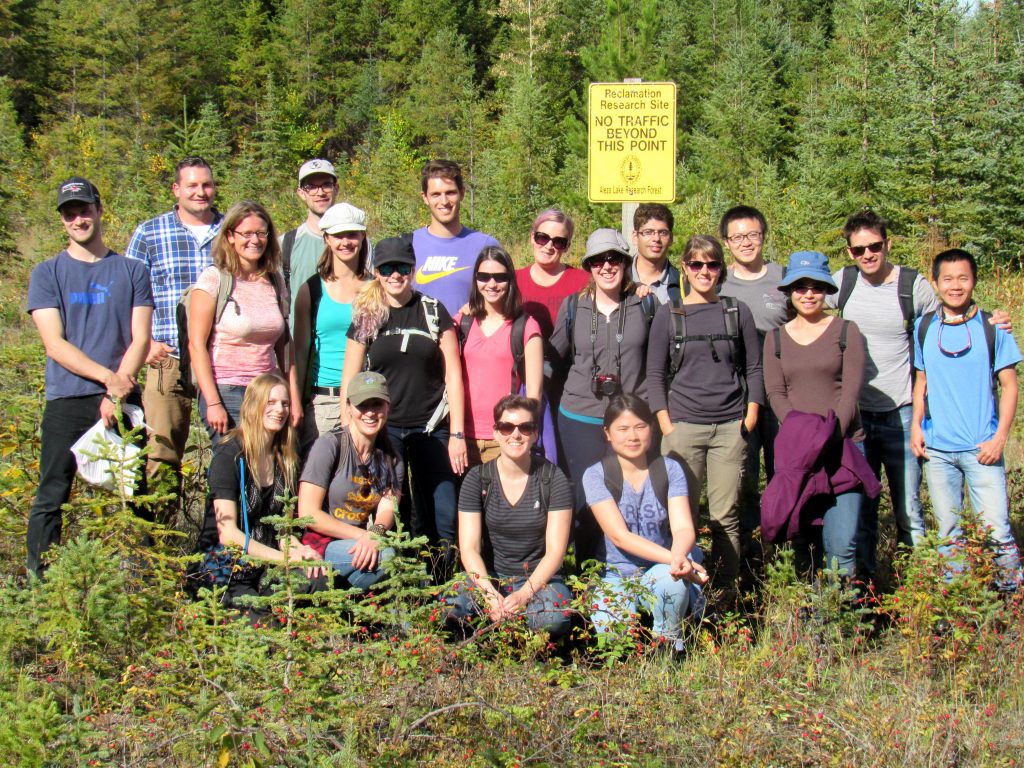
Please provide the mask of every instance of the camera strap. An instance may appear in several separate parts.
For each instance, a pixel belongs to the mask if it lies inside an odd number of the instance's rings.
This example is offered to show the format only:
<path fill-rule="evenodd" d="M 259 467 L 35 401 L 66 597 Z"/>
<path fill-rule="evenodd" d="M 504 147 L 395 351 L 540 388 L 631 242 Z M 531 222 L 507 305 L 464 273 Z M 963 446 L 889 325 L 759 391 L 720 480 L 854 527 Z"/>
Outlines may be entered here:
<path fill-rule="evenodd" d="M 626 316 L 626 309 L 624 300 L 619 302 L 618 309 L 619 314 L 617 331 L 616 336 L 616 348 L 615 355 L 616 375 L 621 379 L 621 344 L 624 337 L 624 332 Z M 593 300 L 590 338 L 593 364 L 593 373 L 595 374 L 600 370 L 595 349 L 598 327 L 598 313 L 596 295 Z"/>

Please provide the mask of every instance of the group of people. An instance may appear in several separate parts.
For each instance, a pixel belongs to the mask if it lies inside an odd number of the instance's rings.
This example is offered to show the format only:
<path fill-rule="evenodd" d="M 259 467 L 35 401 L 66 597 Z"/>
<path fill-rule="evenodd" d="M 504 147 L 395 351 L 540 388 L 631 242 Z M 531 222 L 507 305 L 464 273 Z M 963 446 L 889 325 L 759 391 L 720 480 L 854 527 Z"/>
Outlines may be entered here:
<path fill-rule="evenodd" d="M 430 573 L 439 584 L 464 571 L 450 605 L 454 617 L 483 612 L 496 620 L 525 613 L 530 625 L 557 634 L 567 630 L 569 591 L 562 578 L 570 545 L 577 564 L 597 559 L 605 596 L 591 618 L 600 633 L 645 601 L 658 636 L 677 640 L 683 619 L 703 604 L 702 586 L 711 580 L 723 601 L 735 599 L 740 568 L 759 526 L 768 540 L 794 540 L 807 570 L 828 566 L 848 578 L 873 575 L 878 537 L 879 474 L 887 475 L 900 544 L 919 545 L 925 532 L 919 494 L 923 459 L 940 536 L 957 546 L 964 479 L 997 547 L 1003 588 L 1020 583 L 1020 561 L 1010 527 L 1002 454 L 1015 412 L 1017 347 L 1003 317 L 980 312 L 971 298 L 978 271 L 970 253 L 955 248 L 937 255 L 929 278 L 890 262 L 887 223 L 869 210 L 850 217 L 844 229 L 852 265 L 833 274 L 823 253 L 794 252 L 785 270 L 763 258 L 768 223 L 756 208 L 737 205 L 722 216 L 718 234 L 689 237 L 677 268 L 670 263 L 674 219 L 666 205 L 642 204 L 633 217 L 632 247 L 618 231 L 600 228 L 588 236 L 580 269 L 562 262 L 575 236 L 571 217 L 555 208 L 540 213 L 528 231 L 532 262 L 519 270 L 497 240 L 462 225 L 463 175 L 454 161 L 432 160 L 423 168 L 421 192 L 431 223 L 409 235 L 369 243 L 365 212 L 339 201 L 336 169 L 325 159 L 310 160 L 299 169 L 297 193 L 308 213 L 300 227 L 279 235 L 266 209 L 247 200 L 218 213 L 212 169 L 195 156 L 176 169 L 173 211 L 139 225 L 122 257 L 102 242 L 100 192 L 84 178 L 71 178 L 58 189 L 57 206 L 69 238 L 68 249 L 33 270 L 27 303 L 48 355 L 39 490 L 28 523 L 28 568 L 42 576 L 45 550 L 60 537 L 60 507 L 68 498 L 76 465 L 68 447 L 99 418 L 112 426 L 117 400 L 141 402 L 149 431 L 148 476 L 180 473 L 195 392 L 203 424 L 214 443 L 206 521 L 200 539 L 209 583 L 227 586 L 228 599 L 265 590 L 259 568 L 233 558 L 233 547 L 261 560 L 288 560 L 307 567 L 312 590 L 324 580 L 323 561 L 348 585 L 365 591 L 384 576 L 385 534 L 400 521 L 432 542 Z M 285 491 L 298 493 L 298 515 L 313 520 L 301 537 L 284 542 L 263 518 L 281 513 Z M 704 482 L 712 544 L 706 568 L 694 534 Z M 145 388 L 140 394 L 136 378 L 146 365 Z M 762 460 L 769 486 L 760 493 Z"/>

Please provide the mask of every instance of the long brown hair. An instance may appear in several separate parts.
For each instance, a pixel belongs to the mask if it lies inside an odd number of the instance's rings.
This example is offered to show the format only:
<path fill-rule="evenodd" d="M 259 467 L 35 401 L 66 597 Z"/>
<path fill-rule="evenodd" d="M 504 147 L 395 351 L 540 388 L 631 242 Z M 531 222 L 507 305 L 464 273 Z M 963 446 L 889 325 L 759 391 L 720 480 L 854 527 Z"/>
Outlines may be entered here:
<path fill-rule="evenodd" d="M 473 268 L 473 277 L 468 300 L 469 314 L 478 320 L 482 320 L 487 314 L 484 299 L 475 276 L 482 266 L 489 261 L 496 262 L 504 267 L 509 278 L 506 291 L 501 303 L 500 312 L 507 319 L 515 319 L 522 310 L 522 298 L 517 284 L 514 265 L 510 256 L 501 246 L 487 246 L 479 253 Z"/>
<path fill-rule="evenodd" d="M 217 235 L 212 245 L 212 256 L 213 264 L 224 271 L 237 276 L 241 270 L 241 262 L 233 246 L 228 239 L 228 233 L 235 234 L 235 229 L 247 216 L 254 215 L 262 219 L 266 224 L 268 235 L 265 249 L 258 262 L 256 276 L 263 276 L 280 270 L 281 262 L 281 252 L 275 227 L 269 214 L 263 206 L 253 201 L 243 200 L 230 208 L 225 215 Z"/>
<path fill-rule="evenodd" d="M 269 455 L 284 479 L 285 487 L 294 493 L 297 486 L 299 458 L 295 447 L 296 434 L 288 418 L 281 430 L 272 434 L 263 425 L 264 414 L 272 391 L 277 385 L 288 389 L 288 382 L 279 373 L 264 373 L 255 377 L 246 388 L 240 414 L 240 424 L 225 435 L 225 441 L 235 439 L 241 444 L 245 460 L 253 467 L 257 466 L 259 459 Z"/>

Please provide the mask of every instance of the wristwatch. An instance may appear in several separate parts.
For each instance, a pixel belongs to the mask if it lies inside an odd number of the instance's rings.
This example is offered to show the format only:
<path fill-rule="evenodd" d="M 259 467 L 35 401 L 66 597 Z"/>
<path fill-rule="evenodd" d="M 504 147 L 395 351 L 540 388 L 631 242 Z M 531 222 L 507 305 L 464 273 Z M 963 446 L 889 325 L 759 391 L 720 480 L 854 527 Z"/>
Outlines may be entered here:
<path fill-rule="evenodd" d="M 380 524 L 373 524 L 368 527 L 367 530 L 370 534 L 378 536 L 383 536 L 387 532 L 387 528 Z"/>
<path fill-rule="evenodd" d="M 452 433 L 450 436 L 457 439 L 464 440 L 465 440 L 465 435 L 463 432 L 459 431 L 459 432 Z"/>

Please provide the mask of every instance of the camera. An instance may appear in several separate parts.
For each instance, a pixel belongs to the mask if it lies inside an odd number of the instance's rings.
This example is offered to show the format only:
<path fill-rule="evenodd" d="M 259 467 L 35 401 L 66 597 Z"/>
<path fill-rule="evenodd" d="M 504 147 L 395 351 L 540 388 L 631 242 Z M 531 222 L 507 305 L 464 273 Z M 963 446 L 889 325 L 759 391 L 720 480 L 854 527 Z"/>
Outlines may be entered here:
<path fill-rule="evenodd" d="M 620 394 L 621 390 L 621 383 L 618 376 L 611 374 L 594 373 L 591 382 L 591 391 L 593 395 L 599 399 L 606 397 L 611 397 Z"/>

